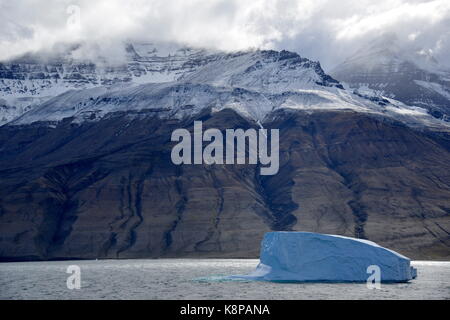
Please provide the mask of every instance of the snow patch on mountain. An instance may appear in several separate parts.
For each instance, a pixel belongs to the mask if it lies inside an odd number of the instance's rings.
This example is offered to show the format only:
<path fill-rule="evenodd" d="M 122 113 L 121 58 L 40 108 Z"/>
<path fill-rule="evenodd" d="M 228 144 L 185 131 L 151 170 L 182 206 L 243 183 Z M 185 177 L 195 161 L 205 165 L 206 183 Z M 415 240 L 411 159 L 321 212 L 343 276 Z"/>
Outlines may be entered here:
<path fill-rule="evenodd" d="M 14 125 L 29 124 L 35 122 L 53 122 L 73 117 L 73 122 L 97 121 L 109 114 L 118 112 L 125 113 L 130 117 L 156 116 L 163 118 L 174 118 L 181 119 L 197 114 L 206 108 L 210 108 L 214 112 L 226 109 L 233 109 L 245 117 L 260 123 L 264 123 L 272 112 L 281 109 L 318 111 L 323 110 L 350 110 L 367 113 L 390 118 L 401 121 L 411 126 L 435 128 L 442 130 L 446 129 L 445 123 L 432 117 L 423 109 L 404 105 L 394 100 L 387 100 L 378 103 L 338 88 L 314 89 L 301 89 L 279 93 L 270 94 L 239 88 L 213 86 L 208 84 L 176 83 L 149 84 L 134 86 L 113 90 L 103 87 L 81 90 L 72 90 L 50 100 L 23 115 L 10 124 Z"/>
<path fill-rule="evenodd" d="M 433 91 L 437 93 L 450 100 L 450 87 L 446 87 L 438 83 L 422 81 L 420 80 L 414 80 L 417 84 L 425 88 Z"/>
<path fill-rule="evenodd" d="M 208 83 L 215 86 L 236 87 L 252 90 L 263 91 L 267 93 L 280 93 L 300 89 L 323 87 L 341 87 L 340 83 L 324 73 L 319 63 L 301 57 L 296 53 L 285 51 L 262 51 L 258 50 L 253 52 L 244 52 L 225 55 L 216 60 L 211 62 L 191 73 L 185 75 L 178 80 L 183 81 L 197 83 Z"/>

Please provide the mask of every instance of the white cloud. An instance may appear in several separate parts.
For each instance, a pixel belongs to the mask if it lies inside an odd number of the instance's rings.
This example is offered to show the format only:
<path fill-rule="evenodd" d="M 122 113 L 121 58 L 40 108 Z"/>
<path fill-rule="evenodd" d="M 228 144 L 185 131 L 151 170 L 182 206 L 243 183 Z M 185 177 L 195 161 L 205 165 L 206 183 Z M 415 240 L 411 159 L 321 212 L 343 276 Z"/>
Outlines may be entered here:
<path fill-rule="evenodd" d="M 450 48 L 450 2 L 446 0 L 423 1 L 415 0 L 381 0 L 377 1 L 331 0 L 256 0 L 252 1 L 230 0 L 136 0 L 132 1 L 112 0 L 26 0 L 18 1 L 0 0 L 0 59 L 5 59 L 28 51 L 51 50 L 54 45 L 61 42 L 83 42 L 99 47 L 102 53 L 120 57 L 119 43 L 128 40 L 158 40 L 180 42 L 195 46 L 210 47 L 226 50 L 236 50 L 254 47 L 295 50 L 303 55 L 322 62 L 326 67 L 330 67 L 343 59 L 364 42 L 370 41 L 386 31 L 397 33 L 401 41 L 429 50 L 444 63 L 450 66 L 450 58 L 447 53 Z M 72 6 L 80 7 L 80 24 L 75 23 L 78 19 Z"/>

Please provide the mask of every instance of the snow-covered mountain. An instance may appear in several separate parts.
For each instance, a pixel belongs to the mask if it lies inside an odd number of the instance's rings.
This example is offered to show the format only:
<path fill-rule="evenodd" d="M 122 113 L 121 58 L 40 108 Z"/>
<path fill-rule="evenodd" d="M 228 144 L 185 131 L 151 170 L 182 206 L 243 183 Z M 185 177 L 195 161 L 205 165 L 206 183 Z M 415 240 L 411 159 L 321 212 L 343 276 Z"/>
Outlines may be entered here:
<path fill-rule="evenodd" d="M 111 112 L 125 111 L 132 112 L 147 110 L 158 111 L 161 116 L 181 118 L 186 115 L 197 113 L 206 108 L 212 108 L 216 111 L 227 108 L 234 109 L 251 118 L 260 121 L 269 113 L 277 108 L 284 108 L 286 103 L 293 107 L 312 107 L 323 104 L 325 109 L 328 105 L 339 104 L 336 97 L 342 87 L 338 82 L 325 74 L 318 63 L 301 57 L 297 54 L 284 51 L 258 51 L 253 51 L 210 55 L 206 54 L 199 60 L 189 62 L 189 67 L 177 68 L 175 72 L 171 71 L 171 77 L 176 79 L 148 79 L 149 83 L 140 85 L 136 84 L 94 87 L 86 89 L 68 91 L 49 100 L 15 120 L 11 124 L 25 124 L 34 122 L 59 121 L 64 118 L 75 117 L 78 121 L 86 119 L 98 119 Z M 335 107 L 344 108 L 345 103 Z"/>
<path fill-rule="evenodd" d="M 76 68 L 78 76 L 73 76 L 75 68 L 72 64 L 72 77 L 65 76 L 51 80 L 39 89 L 30 75 L 27 81 L 33 84 L 35 89 L 30 91 L 14 89 L 3 93 L 5 99 L 41 99 L 40 104 L 28 105 L 8 114 L 5 110 L 2 115 L 12 124 L 53 123 L 70 117 L 76 122 L 99 120 L 108 114 L 116 112 L 128 112 L 130 117 L 147 112 L 156 113 L 161 117 L 178 119 L 198 113 L 207 108 L 217 111 L 224 109 L 233 109 L 250 119 L 262 122 L 273 112 L 279 109 L 316 110 L 351 110 L 368 113 L 399 120 L 413 126 L 433 128 L 441 131 L 449 129 L 446 124 L 428 115 L 425 109 L 408 106 L 389 98 L 352 92 L 344 89 L 340 83 L 325 73 L 319 63 L 302 57 L 295 53 L 286 51 L 254 50 L 233 53 L 215 52 L 182 48 L 158 51 L 155 47 L 140 45 L 127 45 L 127 54 L 131 62 L 121 69 L 102 69 L 92 65 L 90 71 L 83 74 Z M 15 85 L 26 83 L 15 78 Z M 55 96 L 49 95 L 51 90 Z"/>
<path fill-rule="evenodd" d="M 182 75 L 190 72 L 211 59 L 217 58 L 215 53 L 171 44 L 138 43 L 124 45 L 123 57 L 118 61 L 99 56 L 94 59 L 79 58 L 77 52 L 81 45 L 66 46 L 54 53 L 39 53 L 29 54 L 7 61 L 0 62 L 0 125 L 10 121 L 36 105 L 69 90 L 75 89 L 80 90 L 102 86 L 108 88 L 149 82 L 154 83 L 173 81 Z"/>
<path fill-rule="evenodd" d="M 330 72 L 331 75 L 351 88 L 363 92 L 370 92 L 374 94 L 383 95 L 400 101 L 406 104 L 426 109 L 435 117 L 448 121 L 450 117 L 450 70 L 439 64 L 430 53 L 420 49 L 406 49 L 399 44 L 399 40 L 395 34 L 385 34 L 377 40 L 360 49 Z"/>

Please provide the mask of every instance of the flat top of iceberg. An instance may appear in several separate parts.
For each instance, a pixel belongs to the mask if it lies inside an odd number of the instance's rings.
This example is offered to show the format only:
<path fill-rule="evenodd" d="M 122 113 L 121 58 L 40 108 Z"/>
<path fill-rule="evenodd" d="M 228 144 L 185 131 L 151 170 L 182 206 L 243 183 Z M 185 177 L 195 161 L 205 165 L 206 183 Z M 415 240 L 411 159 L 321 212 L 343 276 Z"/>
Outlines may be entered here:
<path fill-rule="evenodd" d="M 324 237 L 340 238 L 349 240 L 353 241 L 357 241 L 365 244 L 380 248 L 388 251 L 402 258 L 410 260 L 406 256 L 402 255 L 399 253 L 390 249 L 383 247 L 372 241 L 366 239 L 354 238 L 340 235 L 324 234 L 302 231 L 274 231 L 272 232 L 267 232 L 266 235 L 274 233 L 287 234 L 297 234 L 308 235 L 316 237 Z"/>

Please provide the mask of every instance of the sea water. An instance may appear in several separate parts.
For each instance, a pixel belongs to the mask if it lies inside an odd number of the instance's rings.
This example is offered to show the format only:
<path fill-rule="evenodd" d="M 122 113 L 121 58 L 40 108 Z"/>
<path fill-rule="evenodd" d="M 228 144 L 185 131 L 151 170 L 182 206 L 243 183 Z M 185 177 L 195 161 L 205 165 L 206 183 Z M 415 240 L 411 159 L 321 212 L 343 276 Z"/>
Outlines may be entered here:
<path fill-rule="evenodd" d="M 223 276 L 246 274 L 254 270 L 260 260 L 252 259 L 151 259 L 147 260 L 97 260 L 0 263 L 0 299 L 210 299 L 387 299 L 450 299 L 450 262 L 422 261 L 413 261 L 412 265 L 418 269 L 418 278 L 407 283 L 381 284 L 381 289 L 369 289 L 365 283 L 279 283 L 252 281 L 225 281 Z M 74 276 L 71 270 L 79 270 L 80 289 L 76 289 L 68 285 L 68 278 Z"/>

